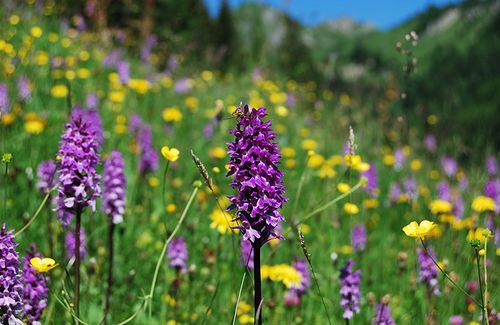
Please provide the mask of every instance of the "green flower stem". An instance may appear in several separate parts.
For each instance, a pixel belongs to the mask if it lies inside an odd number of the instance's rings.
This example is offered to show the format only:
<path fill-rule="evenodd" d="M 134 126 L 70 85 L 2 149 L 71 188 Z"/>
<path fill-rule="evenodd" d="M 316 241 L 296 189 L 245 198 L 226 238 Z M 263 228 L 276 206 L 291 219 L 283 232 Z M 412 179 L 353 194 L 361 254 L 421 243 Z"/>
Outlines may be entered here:
<path fill-rule="evenodd" d="M 428 250 L 422 238 L 420 238 L 423 247 L 425 251 L 430 258 L 436 266 L 445 277 L 447 279 L 451 282 L 453 286 L 454 286 L 467 296 L 473 300 L 476 304 L 478 306 L 482 308 L 483 308 L 482 304 L 478 302 L 475 298 L 468 293 L 461 287 L 455 282 L 454 282 L 448 274 L 444 271 L 431 254 L 429 254 Z"/>
<path fill-rule="evenodd" d="M 483 311 L 485 316 L 486 322 L 487 325 L 489 325 L 488 310 L 487 312 L 488 300 L 487 302 L 488 296 L 488 287 L 487 266 L 487 246 L 488 238 L 489 237 L 485 236 L 485 242 L 484 251 L 485 251 L 483 264 L 484 268 L 484 285 L 485 289 L 484 290 L 483 307 Z"/>
<path fill-rule="evenodd" d="M 168 161 L 167 159 L 167 163 L 164 170 L 163 177 L 163 184 L 162 195 L 163 209 L 166 209 L 166 201 L 165 197 L 166 185 L 166 178 L 170 163 L 169 159 Z"/>
<path fill-rule="evenodd" d="M 48 192 L 45 196 L 42 202 L 34 214 L 24 226 L 13 235 L 16 237 L 25 231 L 34 221 L 38 216 L 47 202 L 50 197 L 51 193 L 54 189 L 52 189 L 48 191 Z"/>
<path fill-rule="evenodd" d="M 308 214 L 297 223 L 297 225 L 304 222 L 315 215 L 325 210 L 332 205 L 343 199 L 351 194 L 361 187 L 363 185 L 363 181 L 360 180 L 358 183 L 347 192 L 337 197 L 331 201 L 327 203 L 313 211 Z"/>
<path fill-rule="evenodd" d="M 160 267 L 165 256 L 168 245 L 179 229 L 186 216 L 189 209 L 200 187 L 195 187 L 181 216 L 176 226 L 164 244 L 156 266 L 149 294 L 147 297 L 149 306 L 149 316 L 151 319 L 152 312 L 152 308 L 154 292 Z"/>
<path fill-rule="evenodd" d="M 484 307 L 485 305 L 483 295 L 483 290 L 481 277 L 480 266 L 480 261 L 479 252 L 477 248 L 475 248 L 476 261 L 477 265 L 478 279 L 480 290 L 480 295 L 483 308 L 482 309 L 482 324 L 484 325 L 485 323 L 485 316 Z"/>

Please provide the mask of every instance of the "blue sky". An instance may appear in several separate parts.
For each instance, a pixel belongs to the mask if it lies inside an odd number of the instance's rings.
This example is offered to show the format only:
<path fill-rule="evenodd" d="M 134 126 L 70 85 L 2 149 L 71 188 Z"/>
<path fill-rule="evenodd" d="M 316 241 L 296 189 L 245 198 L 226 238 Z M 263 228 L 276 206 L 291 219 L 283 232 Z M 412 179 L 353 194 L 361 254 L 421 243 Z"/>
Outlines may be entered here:
<path fill-rule="evenodd" d="M 267 4 L 273 7 L 287 12 L 303 23 L 309 25 L 314 25 L 328 20 L 348 17 L 353 19 L 358 22 L 371 23 L 379 28 L 386 29 L 396 25 L 417 13 L 423 11 L 430 5 L 443 6 L 450 3 L 462 2 L 458 0 L 252 0 L 256 2 Z M 204 0 L 212 16 L 217 14 L 222 0 Z M 244 0 L 228 0 L 231 7 L 237 6 L 242 3 L 249 1 Z"/>

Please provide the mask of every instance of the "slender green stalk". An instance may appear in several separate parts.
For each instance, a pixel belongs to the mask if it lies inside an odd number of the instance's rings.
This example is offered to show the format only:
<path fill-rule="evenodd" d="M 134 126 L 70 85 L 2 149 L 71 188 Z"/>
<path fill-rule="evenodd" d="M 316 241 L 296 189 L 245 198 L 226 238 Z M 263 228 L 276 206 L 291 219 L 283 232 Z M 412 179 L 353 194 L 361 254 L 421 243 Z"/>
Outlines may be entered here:
<path fill-rule="evenodd" d="M 480 290 L 480 294 L 482 305 L 482 310 L 481 308 L 482 314 L 482 324 L 484 325 L 485 323 L 485 317 L 486 315 L 484 310 L 485 302 L 484 304 L 483 291 L 482 282 L 481 278 L 480 265 L 480 261 L 479 252 L 477 248 L 475 248 L 476 262 L 477 265 L 478 279 Z"/>
<path fill-rule="evenodd" d="M 81 319 L 73 312 L 70 306 L 69 306 L 64 302 L 55 294 L 53 296 L 56 298 L 57 302 L 58 302 L 62 305 L 64 309 L 66 309 L 75 320 L 78 324 L 86 325 L 90 325 L 91 324 L 87 323 Z"/>
<path fill-rule="evenodd" d="M 164 170 L 163 177 L 163 184 L 162 195 L 163 209 L 165 209 L 167 205 L 166 204 L 165 192 L 166 190 L 166 178 L 170 163 L 170 162 L 168 159 Z"/>
<path fill-rule="evenodd" d="M 151 319 L 152 312 L 152 308 L 154 293 L 154 291 L 156 284 L 160 267 L 165 256 L 168 245 L 179 229 L 186 216 L 189 209 L 200 187 L 195 187 L 181 216 L 176 226 L 169 237 L 167 239 L 164 244 L 160 255 L 158 259 L 150 289 L 149 295 L 147 296 L 149 309 L 149 316 Z"/>
<path fill-rule="evenodd" d="M 485 236 L 485 241 L 484 250 L 485 252 L 483 261 L 484 271 L 484 285 L 485 289 L 484 290 L 483 306 L 483 310 L 486 320 L 486 324 L 489 325 L 488 310 L 487 311 L 488 301 L 488 286 L 487 265 L 487 248 L 488 236 Z"/>
<path fill-rule="evenodd" d="M 483 308 L 482 304 L 477 301 L 473 296 L 468 293 L 454 281 L 450 278 L 450 277 L 441 267 L 434 258 L 428 251 L 427 247 L 423 239 L 420 239 L 423 247 L 426 253 L 430 258 L 436 266 L 445 277 L 447 280 L 451 282 L 453 286 L 454 286 L 458 289 L 464 294 L 473 300 L 478 307 L 479 305 L 482 309 Z"/>
<path fill-rule="evenodd" d="M 240 301 L 242 291 L 246 277 L 246 272 L 244 272 L 243 275 L 239 291 L 236 304 L 235 307 L 232 323 L 230 324 L 234 325 L 236 320 L 237 314 L 238 309 Z"/>
<path fill-rule="evenodd" d="M 307 220 L 317 214 L 325 210 L 329 207 L 348 196 L 352 193 L 356 191 L 358 189 L 363 185 L 363 181 L 359 181 L 355 186 L 350 189 L 350 191 L 346 192 L 320 207 L 311 212 L 301 219 L 298 224 L 305 222 Z"/>
<path fill-rule="evenodd" d="M 331 321 L 325 301 L 323 295 L 322 296 L 320 288 L 312 263 L 311 256 L 308 251 L 303 234 L 300 228 L 298 228 L 298 232 L 299 242 L 301 246 L 304 255 L 306 259 L 311 270 L 311 272 L 313 279 L 315 283 L 325 311 L 328 321 L 330 325 L 332 324 Z"/>
<path fill-rule="evenodd" d="M 18 236 L 22 233 L 29 227 L 38 216 L 49 199 L 51 192 L 55 189 L 52 189 L 48 191 L 48 192 L 45 196 L 42 202 L 34 214 L 24 226 L 18 231 L 13 235 L 16 237 Z"/>

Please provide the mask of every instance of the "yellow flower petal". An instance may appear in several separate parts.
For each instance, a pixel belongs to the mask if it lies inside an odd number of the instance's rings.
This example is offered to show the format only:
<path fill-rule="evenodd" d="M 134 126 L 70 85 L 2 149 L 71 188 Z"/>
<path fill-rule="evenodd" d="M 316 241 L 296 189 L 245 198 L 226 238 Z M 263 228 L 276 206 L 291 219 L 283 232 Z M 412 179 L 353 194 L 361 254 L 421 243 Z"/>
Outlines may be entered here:
<path fill-rule="evenodd" d="M 43 258 L 35 257 L 31 259 L 30 260 L 30 265 L 36 270 L 41 273 L 47 272 L 54 268 L 58 265 L 52 258 Z"/>

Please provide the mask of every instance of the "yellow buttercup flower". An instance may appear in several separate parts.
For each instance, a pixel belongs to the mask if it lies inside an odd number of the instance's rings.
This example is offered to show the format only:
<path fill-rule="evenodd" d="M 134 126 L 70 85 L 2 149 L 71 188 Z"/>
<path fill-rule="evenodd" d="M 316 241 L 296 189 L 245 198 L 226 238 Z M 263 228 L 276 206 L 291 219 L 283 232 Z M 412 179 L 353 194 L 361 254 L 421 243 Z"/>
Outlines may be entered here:
<path fill-rule="evenodd" d="M 416 221 L 412 221 L 411 223 L 404 227 L 402 229 L 406 235 L 410 237 L 423 238 L 430 235 L 433 232 L 437 225 L 433 222 L 426 220 L 422 220 L 419 225 Z"/>
<path fill-rule="evenodd" d="M 51 95 L 56 98 L 65 98 L 68 94 L 69 91 L 66 85 L 56 85 L 52 87 L 51 91 Z"/>
<path fill-rule="evenodd" d="M 437 124 L 439 120 L 437 116 L 433 114 L 427 117 L 427 122 L 429 125 L 433 125 Z"/>
<path fill-rule="evenodd" d="M 126 94 L 122 91 L 113 91 L 109 93 L 109 98 L 111 102 L 115 104 L 119 104 L 123 102 L 125 95 Z"/>
<path fill-rule="evenodd" d="M 344 245 L 342 246 L 341 246 L 339 251 L 341 251 L 339 252 L 345 255 L 349 255 L 352 254 L 353 250 L 352 246 L 348 245 Z"/>
<path fill-rule="evenodd" d="M 359 213 L 359 209 L 356 204 L 350 203 L 345 203 L 343 207 L 344 211 L 348 214 L 350 215 L 354 215 Z"/>
<path fill-rule="evenodd" d="M 471 206 L 473 210 L 479 213 L 481 213 L 487 211 L 494 211 L 496 207 L 495 208 L 495 203 L 493 199 L 489 197 L 485 196 L 479 196 L 475 198 L 474 199 Z"/>
<path fill-rule="evenodd" d="M 170 148 L 167 146 L 163 146 L 161 149 L 161 153 L 162 155 L 166 160 L 174 162 L 178 160 L 179 156 L 180 153 L 178 149 L 174 148 Z"/>
<path fill-rule="evenodd" d="M 389 166 L 389 167 L 393 166 L 395 162 L 395 158 L 394 155 L 390 154 L 386 154 L 385 156 L 384 154 L 383 161 L 384 165 Z"/>
<path fill-rule="evenodd" d="M 40 27 L 36 26 L 35 26 L 30 29 L 30 33 L 34 38 L 38 38 L 42 36 L 43 32 L 43 31 Z"/>
<path fill-rule="evenodd" d="M 27 132 L 31 134 L 37 134 L 41 133 L 44 129 L 46 124 L 46 121 L 34 113 L 28 113 L 25 118 L 25 122 L 24 127 L 26 131 Z"/>
<path fill-rule="evenodd" d="M 360 163 L 353 166 L 353 168 L 359 172 L 365 172 L 369 170 L 370 169 L 370 165 L 368 163 L 364 162 L 360 162 Z"/>
<path fill-rule="evenodd" d="M 348 184 L 344 183 L 338 183 L 337 186 L 337 190 L 341 193 L 345 193 L 349 192 L 351 188 Z"/>
<path fill-rule="evenodd" d="M 444 200 L 438 199 L 433 201 L 429 204 L 429 208 L 433 214 L 447 214 L 451 212 L 452 208 L 452 206 L 450 202 Z"/>
<path fill-rule="evenodd" d="M 368 198 L 363 201 L 363 204 L 366 209 L 373 209 L 378 207 L 378 200 L 374 198 Z"/>
<path fill-rule="evenodd" d="M 267 265 L 263 265 L 261 269 L 262 277 L 264 279 L 269 279 L 274 282 L 280 282 L 284 284 L 287 288 L 291 288 L 296 287 L 300 284 L 301 278 L 300 274 L 293 266 L 285 264 L 280 264 L 272 266 Z"/>
<path fill-rule="evenodd" d="M 251 312 L 253 308 L 252 305 L 251 305 L 246 302 L 242 300 L 241 299 L 239 306 L 238 304 L 237 315 L 240 316 Z"/>
<path fill-rule="evenodd" d="M 318 172 L 318 175 L 321 179 L 330 178 L 328 179 L 333 178 L 336 176 L 336 173 L 332 166 L 326 164 L 322 166 L 321 166 Z"/>
<path fill-rule="evenodd" d="M 149 183 L 150 187 L 154 188 L 158 186 L 159 186 L 160 182 L 158 178 L 153 176 L 151 176 L 148 180 L 148 185 Z"/>
<path fill-rule="evenodd" d="M 210 149 L 209 154 L 210 157 L 218 159 L 223 159 L 226 155 L 226 151 L 224 148 L 220 147 L 214 147 Z"/>
<path fill-rule="evenodd" d="M 177 106 L 173 106 L 175 107 L 169 107 L 165 108 L 162 112 L 162 117 L 164 121 L 170 123 L 179 122 L 181 121 L 183 116 L 182 113 Z"/>
<path fill-rule="evenodd" d="M 289 113 L 287 108 L 285 106 L 281 105 L 280 105 L 275 108 L 275 110 L 276 114 L 281 117 L 287 117 Z"/>
<path fill-rule="evenodd" d="M 361 156 L 357 155 L 347 155 L 344 157 L 344 161 L 347 167 L 357 168 L 362 162 Z"/>
<path fill-rule="evenodd" d="M 190 96 L 185 99 L 185 103 L 188 108 L 190 111 L 194 111 L 197 109 L 199 102 L 197 98 L 193 96 Z"/>
<path fill-rule="evenodd" d="M 35 257 L 30 259 L 30 266 L 34 268 L 36 270 L 41 273 L 44 273 L 49 271 L 59 265 L 51 258 L 43 258 Z"/>
<path fill-rule="evenodd" d="M 167 205 L 166 210 L 167 213 L 174 213 L 177 209 L 176 205 L 172 203 L 171 203 Z"/>
<path fill-rule="evenodd" d="M 204 81 L 208 81 L 207 82 L 212 80 L 213 78 L 213 72 L 209 71 L 210 70 L 205 70 L 201 72 L 201 77 Z"/>
<path fill-rule="evenodd" d="M 482 244 L 484 243 L 486 238 L 484 234 L 485 228 L 478 228 L 474 230 L 470 229 L 467 235 L 467 241 L 475 240 L 479 240 L 481 243 Z"/>
<path fill-rule="evenodd" d="M 295 168 L 297 164 L 295 159 L 286 159 L 284 162 L 286 168 L 290 169 L 294 169 Z"/>
<path fill-rule="evenodd" d="M 81 79 L 88 79 L 91 75 L 91 73 L 89 69 L 85 68 L 79 68 L 76 73 L 77 77 Z"/>
<path fill-rule="evenodd" d="M 142 95 L 146 94 L 151 87 L 151 86 L 150 82 L 144 79 L 130 79 L 128 85 L 129 88 L 133 90 L 137 93 L 141 95 Z"/>
<path fill-rule="evenodd" d="M 306 139 L 302 141 L 302 148 L 306 150 L 314 150 L 316 149 L 318 145 L 316 141 L 312 139 Z"/>
<path fill-rule="evenodd" d="M 410 163 L 410 167 L 412 171 L 419 171 L 422 167 L 422 163 L 421 161 L 417 159 L 413 159 Z"/>
<path fill-rule="evenodd" d="M 8 114 L 1 115 L 1 120 L 2 124 L 6 126 L 10 125 L 14 122 L 16 118 L 14 114 L 10 113 L 6 113 Z"/>
<path fill-rule="evenodd" d="M 239 231 L 231 227 L 237 227 L 238 223 L 232 220 L 231 216 L 220 209 L 217 206 L 209 216 L 212 221 L 209 228 L 217 230 L 221 234 L 231 233 L 235 234 Z"/>
<path fill-rule="evenodd" d="M 315 153 L 313 153 L 309 158 L 307 162 L 308 167 L 313 168 L 313 169 L 318 168 L 323 165 L 323 164 L 325 160 L 323 156 L 319 154 Z"/>
<path fill-rule="evenodd" d="M 9 23 L 12 25 L 17 25 L 20 21 L 20 17 L 17 15 L 13 15 L 9 17 Z"/>
<path fill-rule="evenodd" d="M 296 154 L 296 152 L 294 148 L 290 147 L 284 147 L 283 149 L 282 147 L 281 153 L 284 158 L 295 158 Z"/>
<path fill-rule="evenodd" d="M 244 314 L 238 318 L 239 322 L 244 325 L 245 324 L 254 324 L 255 322 L 254 317 L 247 314 Z"/>

